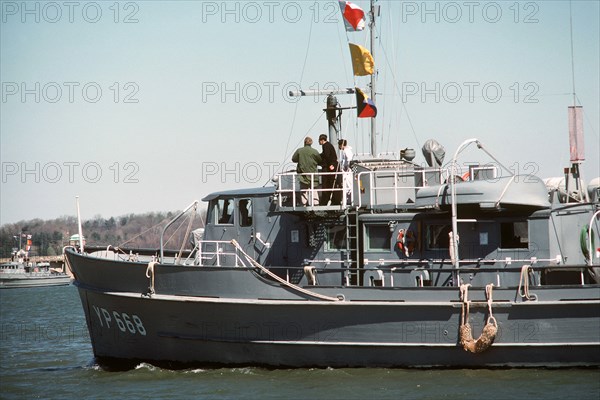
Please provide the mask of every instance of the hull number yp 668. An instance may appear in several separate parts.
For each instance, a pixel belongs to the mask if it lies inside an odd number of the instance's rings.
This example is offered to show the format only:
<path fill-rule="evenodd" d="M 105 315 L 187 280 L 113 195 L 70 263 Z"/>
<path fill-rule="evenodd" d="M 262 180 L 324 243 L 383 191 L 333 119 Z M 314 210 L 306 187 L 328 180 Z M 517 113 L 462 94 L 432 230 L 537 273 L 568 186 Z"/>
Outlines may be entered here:
<path fill-rule="evenodd" d="M 146 334 L 146 330 L 140 318 L 136 315 L 130 315 L 124 312 L 112 311 L 112 313 L 104 308 L 93 306 L 93 308 L 98 318 L 101 327 L 107 326 L 106 328 L 110 329 L 116 325 L 121 332 L 128 332 L 132 334 L 139 334 L 145 336 Z"/>

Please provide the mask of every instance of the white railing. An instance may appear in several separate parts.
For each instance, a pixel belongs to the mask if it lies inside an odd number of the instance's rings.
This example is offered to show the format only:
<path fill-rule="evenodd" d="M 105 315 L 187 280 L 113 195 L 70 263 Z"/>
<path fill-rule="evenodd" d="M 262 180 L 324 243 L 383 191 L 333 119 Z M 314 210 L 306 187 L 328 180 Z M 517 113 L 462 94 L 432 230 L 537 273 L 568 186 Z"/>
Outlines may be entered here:
<path fill-rule="evenodd" d="M 345 172 L 298 173 L 291 171 L 277 174 L 278 186 L 276 193 L 279 208 L 289 208 L 293 210 L 309 208 L 316 209 L 319 207 L 325 207 L 344 208 L 354 203 L 353 184 L 353 176 L 351 171 Z M 320 206 L 320 199 L 327 192 L 331 192 L 331 199 L 339 197 L 341 204 L 333 204 L 330 206 Z M 320 182 L 325 176 L 332 176 L 335 183 L 332 188 L 325 188 Z M 301 188 L 300 183 L 301 177 L 307 177 L 310 182 L 306 188 Z"/>
<path fill-rule="evenodd" d="M 362 195 L 358 196 L 358 206 L 361 207 L 376 204 L 392 204 L 396 207 L 414 203 L 416 199 L 416 190 L 429 185 L 428 178 L 436 177 L 434 185 L 442 184 L 445 171 L 445 169 L 427 169 L 417 170 L 408 168 L 403 170 L 399 169 L 395 170 L 390 169 L 374 171 L 364 171 L 359 173 L 357 177 L 360 190 L 363 194 L 365 184 L 368 183 L 368 190 L 365 197 Z M 387 194 L 391 201 L 383 201 Z M 384 178 L 388 183 L 381 183 Z M 407 200 L 412 199 L 412 203 Z"/>
<path fill-rule="evenodd" d="M 450 168 L 434 168 L 416 169 L 412 167 L 405 168 L 369 170 L 356 173 L 352 171 L 344 172 L 330 172 L 308 173 L 286 172 L 277 174 L 278 186 L 276 193 L 279 208 L 292 210 L 303 209 L 321 209 L 319 201 L 324 192 L 332 192 L 332 196 L 341 197 L 341 204 L 327 207 L 345 208 L 350 205 L 355 205 L 359 207 L 369 207 L 375 205 L 390 205 L 400 207 L 415 203 L 417 190 L 424 187 L 438 185 L 442 188 L 443 184 L 451 181 L 450 177 L 458 173 Z M 464 180 L 468 181 L 484 179 L 497 179 L 497 167 L 471 165 L 467 173 L 453 178 L 458 181 Z M 336 183 L 333 188 L 324 188 L 322 183 L 323 176 L 334 175 Z M 310 183 L 301 188 L 300 183 L 301 177 L 307 177 Z"/>
<path fill-rule="evenodd" d="M 225 263 L 226 266 L 231 266 L 234 259 L 233 266 L 238 267 L 244 267 L 248 266 L 244 262 L 238 250 L 230 241 L 207 240 L 203 240 L 198 243 L 195 264 L 201 266 L 221 266 Z"/>
<path fill-rule="evenodd" d="M 358 174 L 358 180 L 363 187 L 364 183 L 363 178 L 366 178 L 369 184 L 368 196 L 363 200 L 363 196 L 359 196 L 358 206 L 362 207 L 363 205 L 367 206 L 375 203 L 379 204 L 379 195 L 383 196 L 383 192 L 388 192 L 392 191 L 393 197 L 393 203 L 396 207 L 401 203 L 406 205 L 406 201 L 400 203 L 399 199 L 401 190 L 405 192 L 408 190 L 412 190 L 413 194 L 413 203 L 416 196 L 416 186 L 405 185 L 399 184 L 402 178 L 406 182 L 407 178 L 414 180 L 414 171 L 407 171 L 386 170 L 382 171 L 366 171 Z M 387 185 L 383 186 L 378 184 L 378 179 L 383 178 L 388 178 L 392 177 L 393 184 L 391 186 Z"/>

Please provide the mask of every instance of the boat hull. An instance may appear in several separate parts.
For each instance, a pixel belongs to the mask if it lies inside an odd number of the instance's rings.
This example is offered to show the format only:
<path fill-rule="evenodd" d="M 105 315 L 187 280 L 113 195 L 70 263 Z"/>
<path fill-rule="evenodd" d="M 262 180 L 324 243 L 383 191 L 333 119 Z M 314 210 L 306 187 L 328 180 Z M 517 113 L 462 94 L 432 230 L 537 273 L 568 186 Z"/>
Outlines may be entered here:
<path fill-rule="evenodd" d="M 69 285 L 71 282 L 71 278 L 67 275 L 62 274 L 37 276 L 28 276 L 28 274 L 9 274 L 15 276 L 4 276 L 0 277 L 0 288 L 23 288 L 36 287 L 59 286 Z"/>
<path fill-rule="evenodd" d="M 494 305 L 494 313 L 499 329 L 494 344 L 483 353 L 475 354 L 465 351 L 459 344 L 459 326 L 461 318 L 461 303 L 456 301 L 437 302 L 325 301 L 234 299 L 156 295 L 149 297 L 131 293 L 98 291 L 80 286 L 79 291 L 89 329 L 95 356 L 100 360 L 143 361 L 160 364 L 227 365 L 265 365 L 277 367 L 518 367 L 567 367 L 600 365 L 600 305 L 598 301 L 561 301 L 530 303 L 509 303 Z M 480 334 L 487 317 L 487 308 L 483 305 L 471 309 L 470 322 L 475 336 Z"/>

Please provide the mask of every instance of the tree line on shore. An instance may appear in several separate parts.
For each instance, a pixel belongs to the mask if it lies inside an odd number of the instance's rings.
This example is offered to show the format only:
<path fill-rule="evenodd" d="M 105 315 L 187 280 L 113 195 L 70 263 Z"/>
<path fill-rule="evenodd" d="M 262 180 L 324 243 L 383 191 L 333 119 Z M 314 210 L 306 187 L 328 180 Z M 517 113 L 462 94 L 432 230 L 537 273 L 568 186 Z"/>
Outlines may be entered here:
<path fill-rule="evenodd" d="M 121 246 L 128 249 L 145 248 L 159 248 L 161 229 L 179 213 L 175 212 L 150 212 L 142 214 L 130 214 L 117 217 L 104 218 L 98 216 L 82 222 L 82 230 L 88 246 Z M 19 248 L 25 249 L 29 239 L 31 242 L 30 256 L 46 256 L 61 255 L 64 246 L 69 245 L 69 240 L 71 236 L 78 233 L 78 227 L 77 218 L 73 216 L 65 216 L 48 220 L 36 219 L 1 225 L 0 230 L 0 258 L 9 258 L 15 250 Z M 165 248 L 180 248 L 188 224 L 177 221 L 166 233 L 165 240 L 170 239 Z M 202 219 L 197 214 L 192 224 L 192 229 L 203 227 Z"/>

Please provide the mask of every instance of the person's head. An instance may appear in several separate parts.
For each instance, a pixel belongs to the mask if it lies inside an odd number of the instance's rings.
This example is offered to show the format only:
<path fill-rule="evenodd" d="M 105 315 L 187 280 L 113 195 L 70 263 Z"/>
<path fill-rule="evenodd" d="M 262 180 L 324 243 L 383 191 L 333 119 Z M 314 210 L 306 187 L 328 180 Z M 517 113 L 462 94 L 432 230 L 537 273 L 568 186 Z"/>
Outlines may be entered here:
<path fill-rule="evenodd" d="M 344 149 L 346 147 L 347 143 L 348 142 L 344 139 L 340 139 L 338 142 L 338 145 L 339 149 Z"/>
<path fill-rule="evenodd" d="M 319 137 L 319 142 L 322 146 L 323 143 L 327 142 L 327 135 L 323 134 L 322 133 Z"/>
<path fill-rule="evenodd" d="M 311 137 L 307 136 L 304 140 L 304 144 L 305 146 L 308 145 L 308 146 L 312 145 L 313 141 Z"/>

